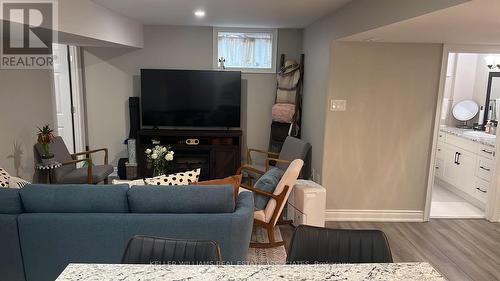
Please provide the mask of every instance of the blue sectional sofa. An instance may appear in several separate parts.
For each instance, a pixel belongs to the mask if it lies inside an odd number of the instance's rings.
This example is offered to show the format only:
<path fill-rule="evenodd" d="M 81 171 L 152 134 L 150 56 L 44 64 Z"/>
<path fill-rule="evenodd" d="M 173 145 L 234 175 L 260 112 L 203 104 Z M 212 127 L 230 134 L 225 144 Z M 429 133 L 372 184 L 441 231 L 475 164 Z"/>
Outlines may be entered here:
<path fill-rule="evenodd" d="M 12 189 L 0 189 L 0 280 L 17 281 L 23 280 L 32 281 L 55 280 L 69 262 L 97 263 L 119 263 L 127 242 L 132 236 L 140 234 L 176 238 L 212 240 L 219 242 L 223 261 L 230 262 L 245 261 L 251 235 L 253 219 L 253 195 L 249 192 L 242 192 L 234 203 L 232 186 L 146 187 L 129 187 L 125 185 L 88 186 L 84 185 L 30 185 L 20 190 Z"/>

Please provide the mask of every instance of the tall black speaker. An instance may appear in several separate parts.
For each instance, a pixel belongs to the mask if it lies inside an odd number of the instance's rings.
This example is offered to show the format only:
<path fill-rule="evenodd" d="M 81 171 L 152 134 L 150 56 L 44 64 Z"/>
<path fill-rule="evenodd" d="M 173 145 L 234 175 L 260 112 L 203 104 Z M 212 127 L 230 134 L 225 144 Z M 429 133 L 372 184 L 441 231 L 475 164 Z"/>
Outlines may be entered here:
<path fill-rule="evenodd" d="M 137 137 L 138 132 L 140 129 L 140 98 L 138 97 L 129 97 L 129 102 L 130 122 L 130 129 L 129 138 L 136 139 Z"/>

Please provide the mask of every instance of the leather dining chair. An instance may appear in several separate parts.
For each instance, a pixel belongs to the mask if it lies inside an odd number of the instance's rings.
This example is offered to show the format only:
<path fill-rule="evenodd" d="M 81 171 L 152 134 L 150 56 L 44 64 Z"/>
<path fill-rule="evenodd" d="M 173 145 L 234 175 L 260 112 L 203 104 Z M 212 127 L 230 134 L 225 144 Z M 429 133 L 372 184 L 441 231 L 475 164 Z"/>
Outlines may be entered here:
<path fill-rule="evenodd" d="M 131 238 L 128 243 L 122 258 L 122 264 L 192 264 L 217 263 L 221 261 L 221 257 L 219 245 L 214 241 L 185 240 L 181 239 L 173 239 L 138 235 Z"/>
<path fill-rule="evenodd" d="M 295 229 L 290 247 L 288 258 L 288 263 L 389 263 L 393 262 L 391 251 L 385 234 L 379 230 L 356 230 L 332 229 L 302 225 Z"/>

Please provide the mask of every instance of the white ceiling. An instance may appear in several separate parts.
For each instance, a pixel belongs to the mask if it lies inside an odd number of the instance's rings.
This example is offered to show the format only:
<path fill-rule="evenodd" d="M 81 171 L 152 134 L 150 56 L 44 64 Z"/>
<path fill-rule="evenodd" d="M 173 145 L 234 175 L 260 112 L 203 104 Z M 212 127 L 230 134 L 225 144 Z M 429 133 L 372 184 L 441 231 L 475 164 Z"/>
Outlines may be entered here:
<path fill-rule="evenodd" d="M 414 18 L 351 36 L 341 39 L 344 41 L 365 41 L 390 42 L 442 43 L 459 44 L 500 44 L 500 0 L 473 0 L 469 2 Z"/>
<path fill-rule="evenodd" d="M 178 25 L 211 26 L 259 27 L 302 28 L 307 26 L 339 8 L 351 0 L 92 0 L 97 3 L 121 14 L 137 20 L 145 24 L 158 25 Z M 206 16 L 202 19 L 196 18 L 193 13 L 198 9 L 206 10 Z"/>

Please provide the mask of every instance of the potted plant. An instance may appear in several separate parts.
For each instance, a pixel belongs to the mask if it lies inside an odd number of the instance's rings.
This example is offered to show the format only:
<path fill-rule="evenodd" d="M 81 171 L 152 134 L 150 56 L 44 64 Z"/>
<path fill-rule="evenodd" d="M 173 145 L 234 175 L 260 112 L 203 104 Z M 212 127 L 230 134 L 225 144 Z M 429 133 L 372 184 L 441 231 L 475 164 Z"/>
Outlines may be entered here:
<path fill-rule="evenodd" d="M 43 165 L 44 164 L 49 164 L 54 162 L 54 156 L 55 155 L 50 152 L 50 143 L 52 143 L 53 142 L 55 137 L 53 133 L 53 129 L 50 128 L 49 125 L 46 125 L 41 128 L 38 127 L 37 140 L 37 141 L 41 146 L 43 155 L 41 156 Z"/>
<path fill-rule="evenodd" d="M 174 153 L 171 149 L 172 147 L 171 145 L 165 146 L 156 145 L 153 149 L 146 149 L 145 153 L 146 153 L 147 160 L 148 164 L 148 168 L 153 168 L 153 177 L 164 175 L 170 172 L 170 164 L 174 157 Z"/>

